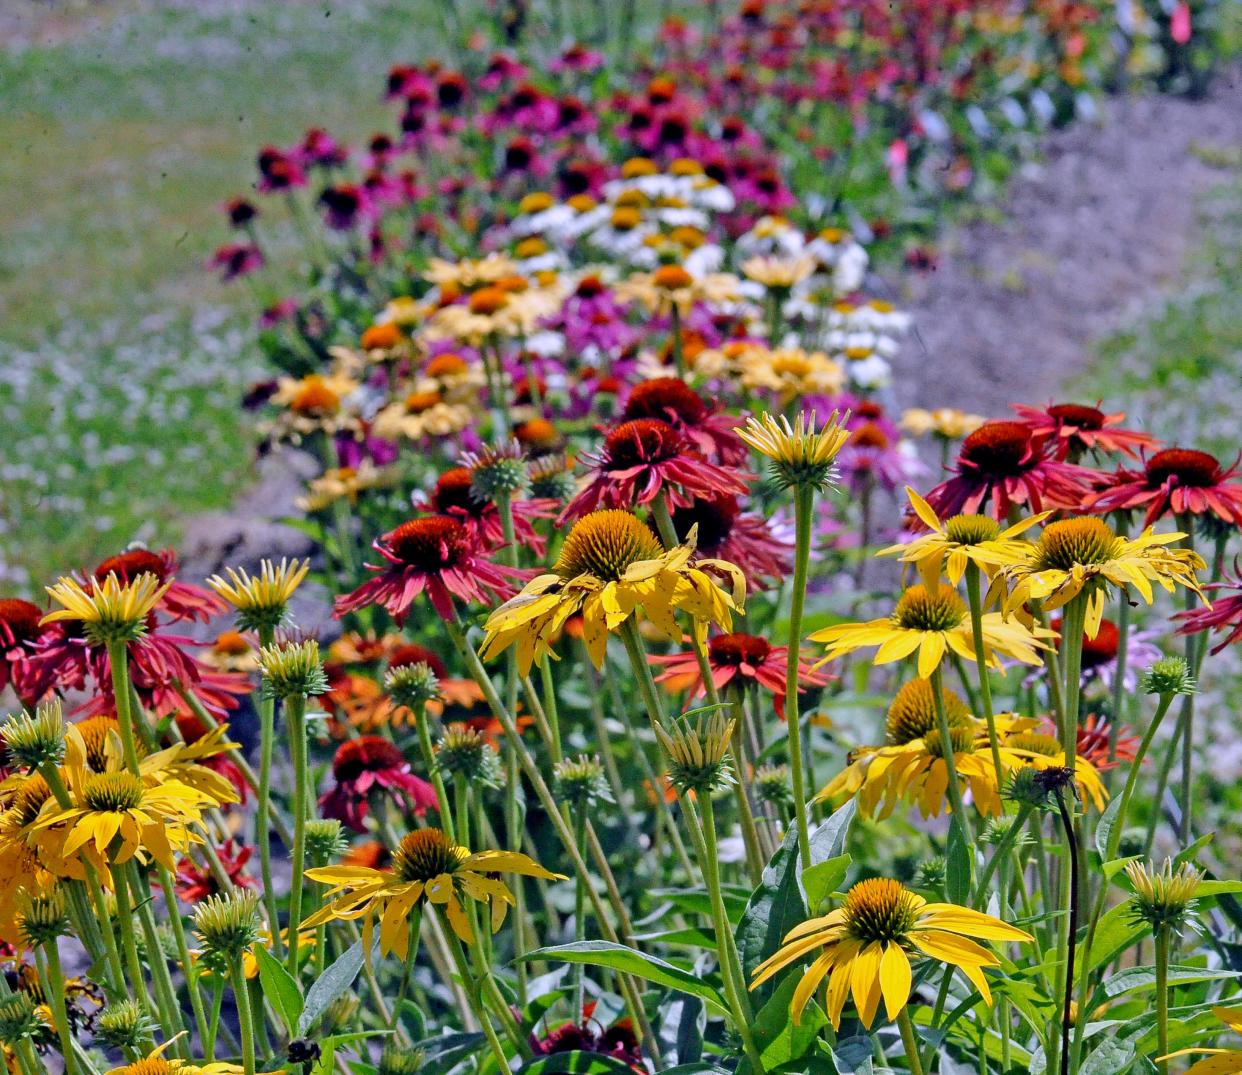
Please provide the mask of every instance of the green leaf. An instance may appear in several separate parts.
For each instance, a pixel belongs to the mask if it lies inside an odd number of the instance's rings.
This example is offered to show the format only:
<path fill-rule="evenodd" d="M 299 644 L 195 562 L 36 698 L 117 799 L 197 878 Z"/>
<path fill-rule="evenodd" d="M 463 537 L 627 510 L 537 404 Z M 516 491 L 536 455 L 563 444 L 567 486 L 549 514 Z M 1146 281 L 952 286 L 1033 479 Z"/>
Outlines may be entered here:
<path fill-rule="evenodd" d="M 803 871 L 802 880 L 808 909 L 814 911 L 835 891 L 839 888 L 847 873 L 852 860 L 850 854 L 842 854 L 816 864 Z"/>
<path fill-rule="evenodd" d="M 794 992 L 800 980 L 799 974 L 786 975 L 756 1017 L 751 1028 L 765 1068 L 769 1069 L 803 1058 L 814 1045 L 821 1028 L 827 1024 L 827 1016 L 813 999 L 803 1011 L 800 1022 L 795 1024 L 789 1011 Z"/>
<path fill-rule="evenodd" d="M 696 997 L 689 997 L 679 993 L 670 993 L 660 1005 L 657 1033 L 661 1043 L 661 1052 L 666 1062 L 686 1064 L 701 1060 L 703 1048 L 703 1037 L 706 1021 L 703 1001 Z"/>
<path fill-rule="evenodd" d="M 719 993 L 702 979 L 691 973 L 655 957 L 612 942 L 591 940 L 537 949 L 518 958 L 523 961 L 537 960 L 560 961 L 607 967 L 700 998 L 720 1015 L 729 1016 L 727 1005 Z"/>
<path fill-rule="evenodd" d="M 364 958 L 362 944 L 359 940 L 332 963 L 310 987 L 306 994 L 304 1007 L 297 1022 L 297 1037 L 305 1036 L 332 1003 L 345 993 L 352 985 L 362 967 Z"/>
<path fill-rule="evenodd" d="M 1093 971 L 1102 966 L 1106 965 L 1128 948 L 1142 935 L 1146 932 L 1146 926 L 1133 921 L 1130 907 L 1128 901 L 1111 909 L 1100 918 L 1089 956 L 1089 969 Z"/>
<path fill-rule="evenodd" d="M 962 824 L 955 817 L 951 822 L 949 830 L 946 851 L 946 894 L 950 902 L 957 904 L 965 904 L 969 902 L 971 882 L 971 853 L 965 838 Z"/>
<path fill-rule="evenodd" d="M 416 1043 L 416 1047 L 424 1053 L 425 1061 L 420 1071 L 420 1075 L 444 1075 L 467 1058 L 481 1055 L 487 1048 L 486 1039 L 481 1032 L 432 1036 Z"/>
<path fill-rule="evenodd" d="M 1111 800 L 1097 823 L 1094 840 L 1096 849 L 1102 862 L 1109 860 L 1110 856 L 1108 845 L 1121 805 L 1121 795 Z"/>
<path fill-rule="evenodd" d="M 1132 1064 L 1137 1053 L 1133 1043 L 1105 1036 L 1101 1039 L 1100 1044 L 1085 1057 L 1079 1070 L 1079 1075 L 1122 1075 Z"/>
<path fill-rule="evenodd" d="M 1150 966 L 1125 969 L 1104 980 L 1099 987 L 1105 997 L 1116 997 L 1132 990 L 1154 986 L 1156 978 L 1155 968 Z M 1173 966 L 1168 969 L 1168 985 L 1189 984 L 1207 981 L 1232 979 L 1240 977 L 1237 972 L 1227 971 L 1215 971 L 1199 967 L 1181 966 Z"/>
<path fill-rule="evenodd" d="M 874 1043 L 868 1035 L 855 1035 L 850 1037 L 840 1039 L 832 1050 L 835 1063 L 839 1075 L 870 1075 L 873 1065 Z"/>
<path fill-rule="evenodd" d="M 1200 882 L 1195 892 L 1196 898 L 1203 897 L 1209 897 L 1221 895 L 1242 893 L 1242 881 L 1207 880 Z"/>
<path fill-rule="evenodd" d="M 653 945 L 674 945 L 716 951 L 716 943 L 714 931 L 693 927 L 651 933 L 640 934 L 632 938 L 637 942 Z"/>
<path fill-rule="evenodd" d="M 633 1075 L 633 1069 L 623 1061 L 609 1057 L 599 1053 L 576 1050 L 534 1059 L 518 1069 L 520 1075 L 554 1075 L 554 1073 L 577 1073 L 577 1075 Z"/>
<path fill-rule="evenodd" d="M 264 946 L 259 945 L 254 948 L 261 983 L 265 996 L 280 1017 L 291 1037 L 298 1033 L 299 1021 L 303 1011 L 304 1003 L 299 984 L 281 962 L 276 959 Z"/>

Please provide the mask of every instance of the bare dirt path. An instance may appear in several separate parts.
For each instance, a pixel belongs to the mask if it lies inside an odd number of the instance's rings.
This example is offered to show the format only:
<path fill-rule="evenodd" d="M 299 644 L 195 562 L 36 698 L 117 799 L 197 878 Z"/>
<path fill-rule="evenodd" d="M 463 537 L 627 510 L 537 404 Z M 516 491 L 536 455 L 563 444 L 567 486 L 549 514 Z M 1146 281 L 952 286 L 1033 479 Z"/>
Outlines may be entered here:
<path fill-rule="evenodd" d="M 917 329 L 902 353 L 896 390 L 903 404 L 955 406 L 989 415 L 1005 414 L 1011 401 L 1045 402 L 1089 360 L 1092 344 L 1139 316 L 1163 295 L 1176 294 L 1186 254 L 1196 239 L 1196 198 L 1228 177 L 1220 162 L 1236 161 L 1242 148 L 1242 79 L 1236 71 L 1222 74 L 1210 99 L 1196 102 L 1156 96 L 1106 102 L 1099 124 L 1081 124 L 1049 136 L 1041 162 L 1030 166 L 1008 188 L 992 219 L 951 228 L 941 241 L 938 268 L 909 280 L 902 286 Z"/>

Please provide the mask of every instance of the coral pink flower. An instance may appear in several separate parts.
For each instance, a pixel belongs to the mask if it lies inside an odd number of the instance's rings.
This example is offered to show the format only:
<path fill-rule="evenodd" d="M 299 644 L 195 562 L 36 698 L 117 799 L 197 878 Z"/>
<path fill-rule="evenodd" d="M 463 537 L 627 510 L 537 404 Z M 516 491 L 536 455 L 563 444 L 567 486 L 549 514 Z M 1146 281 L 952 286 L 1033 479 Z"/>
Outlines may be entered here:
<path fill-rule="evenodd" d="M 1107 414 L 1097 407 L 1070 403 L 1050 404 L 1042 409 L 1019 404 L 1011 405 L 1021 423 L 1029 427 L 1033 435 L 1048 440 L 1052 456 L 1059 460 L 1069 459 L 1075 461 L 1088 452 L 1122 454 L 1137 460 L 1141 451 L 1152 450 L 1160 443 L 1151 435 L 1137 431 L 1120 428 L 1126 417 L 1124 412 Z"/>
<path fill-rule="evenodd" d="M 770 529 L 768 520 L 754 513 L 742 513 L 737 497 L 726 495 L 710 499 L 696 498 L 690 503 L 677 507 L 671 512 L 674 528 L 680 540 L 687 541 L 692 527 L 698 525 L 696 550 L 704 557 L 724 560 L 741 568 L 751 592 L 762 589 L 766 582 L 773 583 L 782 581 L 792 569 L 793 546 L 779 539 Z"/>
<path fill-rule="evenodd" d="M 17 598 L 0 598 L 0 690 L 10 686 L 24 706 L 32 707 L 46 695 L 56 681 L 53 670 L 37 656 L 36 645 L 46 636 L 57 636 L 63 629 L 60 624 L 41 625 L 42 611 L 33 603 Z"/>
<path fill-rule="evenodd" d="M 1209 453 L 1190 449 L 1170 448 L 1158 452 L 1147 459 L 1142 471 L 1120 469 L 1115 474 L 1103 476 L 1104 487 L 1086 500 L 1086 509 L 1099 513 L 1137 509 L 1145 510 L 1145 527 L 1168 514 L 1209 516 L 1235 527 L 1242 526 L 1242 482 L 1235 480 L 1242 456 L 1226 469 Z"/>
<path fill-rule="evenodd" d="M 318 799 L 323 817 L 337 819 L 358 833 L 364 831 L 372 792 L 388 792 L 399 806 L 420 816 L 437 806 L 437 797 L 431 784 L 411 773 L 410 766 L 399 749 L 389 740 L 377 735 L 364 735 L 346 741 L 339 746 L 334 757 L 332 767 L 335 786 Z"/>
<path fill-rule="evenodd" d="M 472 491 L 472 471 L 466 467 L 455 467 L 441 474 L 427 499 L 416 499 L 413 504 L 416 509 L 451 517 L 462 523 L 487 551 L 495 551 L 504 545 L 503 525 L 497 505 L 489 500 L 476 499 Z M 546 547 L 546 539 L 535 530 L 532 524 L 535 519 L 550 519 L 555 517 L 558 501 L 548 498 L 513 500 L 512 505 L 515 543 L 530 549 L 537 557 L 542 557 Z"/>
<path fill-rule="evenodd" d="M 198 865 L 188 854 L 178 861 L 176 876 L 176 893 L 179 899 L 186 904 L 192 906 L 220 892 L 219 884 L 209 867 Z M 238 889 L 253 889 L 256 883 L 254 878 L 245 872 L 245 867 L 253 854 L 254 848 L 240 845 L 231 837 L 216 847 L 217 856 L 234 887 Z"/>
<path fill-rule="evenodd" d="M 1224 638 L 1210 651 L 1214 655 L 1242 639 L 1242 573 L 1235 557 L 1233 576 L 1226 575 L 1224 581 L 1206 586 L 1206 590 L 1215 592 L 1210 606 L 1176 614 L 1173 618 L 1181 623 L 1176 632 L 1180 635 L 1195 634 L 1204 631 L 1226 632 Z"/>

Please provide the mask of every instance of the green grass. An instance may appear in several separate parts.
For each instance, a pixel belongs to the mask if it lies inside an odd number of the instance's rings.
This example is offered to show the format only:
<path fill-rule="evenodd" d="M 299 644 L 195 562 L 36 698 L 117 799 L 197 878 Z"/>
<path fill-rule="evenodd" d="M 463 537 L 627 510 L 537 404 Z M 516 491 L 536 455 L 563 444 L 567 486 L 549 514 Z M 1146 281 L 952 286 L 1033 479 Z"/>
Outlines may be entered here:
<path fill-rule="evenodd" d="M 391 123 L 378 97 L 389 65 L 420 56 L 439 35 L 434 5 L 389 0 L 267 0 L 245 4 L 147 4 L 71 30 L 55 44 L 0 52 L 0 188 L 9 193 L 0 202 L 0 414 L 10 439 L 0 474 L 0 577 L 8 587 L 30 586 L 130 539 L 176 540 L 178 517 L 226 503 L 245 473 L 250 443 L 236 400 L 254 368 L 243 329 L 250 296 L 215 284 L 202 265 L 226 235 L 217 206 L 252 182 L 254 153 L 263 142 L 287 143 L 315 124 L 356 140 Z"/>

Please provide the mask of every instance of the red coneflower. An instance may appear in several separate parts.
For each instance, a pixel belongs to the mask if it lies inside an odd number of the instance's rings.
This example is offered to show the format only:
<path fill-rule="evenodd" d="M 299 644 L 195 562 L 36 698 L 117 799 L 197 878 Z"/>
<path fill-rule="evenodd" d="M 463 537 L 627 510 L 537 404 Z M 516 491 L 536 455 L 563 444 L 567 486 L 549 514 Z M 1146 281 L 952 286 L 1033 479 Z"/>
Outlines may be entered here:
<path fill-rule="evenodd" d="M 177 864 L 175 891 L 179 899 L 186 904 L 192 906 L 221 892 L 219 884 L 209 867 L 199 865 L 188 855 L 184 855 Z M 253 853 L 253 847 L 241 846 L 231 837 L 216 847 L 216 855 L 235 889 L 254 889 L 256 880 L 245 872 L 245 867 Z"/>
<path fill-rule="evenodd" d="M 1191 449 L 1169 448 L 1156 453 L 1146 460 L 1143 471 L 1119 469 L 1115 474 L 1102 476 L 1107 486 L 1087 499 L 1087 509 L 1099 513 L 1137 509 L 1146 510 L 1144 526 L 1149 526 L 1166 514 L 1209 516 L 1232 526 L 1242 526 L 1242 483 L 1234 481 L 1242 456 L 1227 469 L 1210 453 Z"/>
<path fill-rule="evenodd" d="M 414 500 L 413 508 L 453 518 L 461 522 L 487 551 L 495 551 L 505 544 L 502 520 L 497 506 L 493 500 L 479 498 L 474 491 L 474 477 L 469 467 L 461 466 L 452 468 L 440 475 L 428 497 Z M 537 557 L 543 557 L 547 540 L 535 530 L 531 522 L 536 519 L 549 519 L 555 516 L 559 502 L 546 498 L 512 500 L 512 507 L 515 543 L 530 549 Z"/>
<path fill-rule="evenodd" d="M 508 599 L 516 592 L 510 580 L 525 578 L 529 574 L 494 564 L 485 556 L 478 540 L 461 521 L 443 514 L 406 521 L 372 543 L 387 565 L 366 565 L 369 570 L 380 573 L 350 593 L 336 598 L 333 616 L 338 617 L 372 604 L 380 604 L 402 625 L 410 605 L 425 590 L 439 616 L 449 621 L 454 615 L 453 600 L 488 602 L 492 598 Z"/>
<path fill-rule="evenodd" d="M 708 641 L 707 654 L 714 684 L 719 691 L 732 683 L 743 690 L 752 686 L 761 687 L 774 694 L 776 713 L 783 718 L 788 651 L 786 647 L 774 647 L 764 637 L 737 632 L 715 636 Z M 705 696 L 706 690 L 695 652 L 650 656 L 649 663 L 666 668 L 656 679 L 671 693 L 688 691 L 693 698 Z M 815 671 L 809 664 L 799 663 L 799 693 L 805 693 L 806 687 L 823 687 L 835 677 Z"/>
<path fill-rule="evenodd" d="M 335 753 L 332 768 L 335 786 L 318 799 L 323 817 L 336 819 L 356 832 L 364 832 L 372 792 L 388 792 L 399 806 L 420 816 L 437 807 L 437 797 L 431 784 L 411 773 L 409 764 L 399 749 L 383 736 L 365 735 L 343 742 Z"/>
<path fill-rule="evenodd" d="M 1156 448 L 1159 442 L 1150 434 L 1119 428 L 1126 417 L 1124 412 L 1107 414 L 1097 406 L 1064 403 L 1050 405 L 1042 409 L 1019 404 L 1011 405 L 1022 424 L 1026 425 L 1034 436 L 1047 439 L 1054 459 L 1075 461 L 1087 452 L 1116 453 L 1138 460 L 1140 452 Z"/>
<path fill-rule="evenodd" d="M 1176 632 L 1182 636 L 1206 631 L 1229 632 L 1210 652 L 1215 655 L 1242 638 L 1242 572 L 1235 557 L 1233 576 L 1226 575 L 1223 581 L 1205 586 L 1205 590 L 1215 592 L 1210 606 L 1176 614 L 1173 618 L 1181 623 Z M 1218 596 L 1220 591 L 1233 591 Z"/>
<path fill-rule="evenodd" d="M 1109 761 L 1111 722 L 1098 714 L 1089 714 L 1079 724 L 1077 732 L 1077 755 L 1084 758 L 1101 771 L 1115 767 L 1119 763 L 1131 762 L 1135 759 L 1139 742 L 1138 738 L 1129 734 L 1128 726 L 1120 725 L 1113 760 Z M 1055 729 L 1050 729 L 1050 734 L 1055 734 Z"/>
<path fill-rule="evenodd" d="M 620 420 L 659 419 L 682 431 L 705 458 L 712 458 L 724 465 L 738 465 L 747 458 L 747 448 L 735 431 L 736 419 L 712 409 L 703 398 L 682 380 L 675 377 L 662 377 L 641 382 L 630 391 Z"/>
<path fill-rule="evenodd" d="M 766 582 L 780 582 L 792 569 L 793 546 L 779 540 L 770 531 L 767 520 L 755 513 L 743 513 L 736 497 L 728 495 L 709 499 L 695 498 L 691 503 L 677 507 L 671 513 L 675 531 L 680 541 L 687 540 L 691 529 L 697 525 L 697 552 L 704 557 L 725 560 L 738 566 L 746 576 L 748 588 L 753 592 L 762 589 Z"/>
<path fill-rule="evenodd" d="M 621 423 L 608 433 L 600 453 L 586 457 L 594 468 L 587 486 L 572 499 L 560 516 L 559 522 L 576 519 L 600 508 L 626 508 L 649 503 L 664 491 L 672 508 L 686 504 L 695 496 L 708 497 L 745 494 L 747 483 L 733 473 L 703 459 L 685 433 L 661 419 L 643 418 Z"/>
<path fill-rule="evenodd" d="M 120 554 L 103 560 L 91 574 L 96 581 L 104 581 L 109 574 L 115 574 L 122 584 L 128 584 L 143 573 L 153 574 L 162 583 L 169 583 L 168 588 L 156 607 L 171 620 L 194 620 L 205 622 L 228 608 L 224 600 L 207 588 L 180 581 L 175 577 L 179 569 L 176 553 L 171 548 L 155 552 L 142 548 L 131 548 Z"/>
<path fill-rule="evenodd" d="M 33 603 L 17 598 L 0 598 L 0 690 L 11 687 L 24 706 L 32 707 L 46 695 L 56 680 L 54 671 L 45 660 L 38 660 L 35 647 L 46 634 L 58 634 L 63 628 L 58 624 L 52 624 L 45 628 L 41 626 L 42 611 Z"/>
<path fill-rule="evenodd" d="M 967 436 L 960 447 L 955 476 L 935 487 L 925 498 L 941 519 L 958 514 L 982 514 L 986 508 L 998 522 L 1007 519 L 1011 506 L 1025 507 L 1035 512 L 1047 509 L 1076 507 L 1087 493 L 1095 474 L 1088 469 L 1056 460 L 1049 455 L 1047 441 L 1033 435 L 1028 425 L 1015 421 L 995 421 L 986 423 Z"/>

